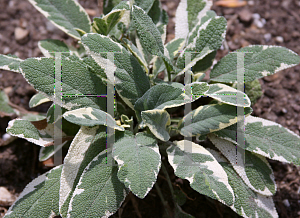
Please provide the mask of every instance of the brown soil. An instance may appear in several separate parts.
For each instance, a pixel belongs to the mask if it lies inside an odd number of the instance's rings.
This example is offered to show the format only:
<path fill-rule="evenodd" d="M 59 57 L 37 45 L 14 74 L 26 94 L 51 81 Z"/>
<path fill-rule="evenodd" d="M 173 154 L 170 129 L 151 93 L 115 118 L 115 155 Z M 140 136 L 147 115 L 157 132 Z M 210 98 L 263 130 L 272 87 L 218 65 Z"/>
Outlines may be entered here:
<path fill-rule="evenodd" d="M 226 17 L 228 21 L 228 29 L 226 39 L 230 50 L 219 50 L 218 57 L 222 57 L 229 52 L 250 44 L 278 45 L 286 47 L 300 54 L 300 0 L 261 0 L 259 1 L 248 1 L 254 4 L 239 8 L 231 8 L 213 7 L 217 14 Z M 63 40 L 70 45 L 75 41 L 53 26 L 27 1 L 7 0 L 0 0 L 0 54 L 12 53 L 23 59 L 31 57 L 43 56 L 37 46 L 38 41 L 47 38 Z M 260 80 L 264 94 L 253 107 L 253 115 L 268 119 L 277 122 L 293 131 L 299 135 L 300 125 L 300 116 L 298 117 L 300 110 L 300 90 L 297 85 L 300 81 L 300 65 Z M 19 139 L 8 145 L 0 148 L 0 186 L 4 186 L 16 197 L 31 180 L 50 169 L 38 163 L 38 153 L 39 147 L 24 140 Z M 275 204 L 280 217 L 300 217 L 300 168 L 290 164 L 283 164 L 276 161 L 270 161 L 273 168 L 278 189 L 274 199 Z M 176 178 L 170 166 L 167 166 L 175 189 L 183 189 L 187 197 L 187 202 L 182 206 L 183 210 L 197 217 L 238 217 L 228 208 L 217 202 L 197 193 L 190 188 L 187 181 Z M 112 217 L 163 217 L 164 209 L 155 189 L 152 189 L 145 199 L 141 200 L 131 195 L 127 197 L 119 212 Z M 0 89 L 10 90 L 9 95 L 10 101 L 28 110 L 32 110 L 28 106 L 29 99 L 36 92 L 26 83 L 21 74 L 0 70 Z M 170 17 L 168 28 L 167 42 L 174 37 L 174 24 L 173 20 L 179 0 L 171 1 L 161 0 Z M 158 179 L 158 183 L 162 189 L 163 195 L 171 207 L 173 206 L 170 198 L 170 194 L 164 174 L 160 173 Z M 29 30 L 29 37 L 21 44 L 17 43 L 14 36 L 14 31 L 17 26 Z M 257 13 L 266 20 L 266 24 L 260 29 L 255 25 L 253 20 L 247 21 L 246 13 L 251 15 Z M 90 1 L 79 0 L 80 4 L 99 15 L 99 8 L 96 0 Z M 5 133 L 5 129 L 10 118 L 0 118 L 0 138 Z M 32 109 L 35 111 L 46 112 L 47 106 L 42 106 Z M 0 205 L 0 218 L 8 208 Z M 289 202 L 289 206 L 283 203 L 286 198 Z"/>

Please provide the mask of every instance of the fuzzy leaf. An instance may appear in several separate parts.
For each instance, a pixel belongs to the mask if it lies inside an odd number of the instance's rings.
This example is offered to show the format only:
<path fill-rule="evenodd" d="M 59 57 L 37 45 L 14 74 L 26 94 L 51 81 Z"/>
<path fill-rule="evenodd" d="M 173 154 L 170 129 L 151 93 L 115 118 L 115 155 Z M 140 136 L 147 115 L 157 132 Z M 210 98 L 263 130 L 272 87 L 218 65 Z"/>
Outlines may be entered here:
<path fill-rule="evenodd" d="M 68 0 L 64 1 L 58 0 L 29 0 L 30 3 L 49 20 L 57 27 L 69 35 L 77 39 L 80 39 L 80 34 L 74 29 L 76 28 L 81 29 L 86 32 L 91 32 L 91 22 L 88 15 L 82 6 L 75 0 Z"/>
<path fill-rule="evenodd" d="M 209 134 L 208 136 L 210 140 L 222 153 L 229 161 L 238 175 L 242 178 L 246 185 L 259 194 L 267 196 L 271 196 L 275 194 L 276 190 L 276 183 L 275 183 L 273 171 L 270 165 L 267 161 L 265 157 L 246 151 L 242 153 L 236 149 L 236 145 L 229 141 L 220 138 L 213 134 Z"/>
<path fill-rule="evenodd" d="M 166 47 L 169 53 L 170 59 L 173 60 L 179 53 L 179 52 L 182 48 L 185 42 L 186 41 L 182 38 L 176 38 L 178 39 L 174 39 L 170 41 L 166 44 Z"/>
<path fill-rule="evenodd" d="M 134 6 L 135 5 L 141 8 L 147 13 L 148 13 L 151 8 L 152 7 L 155 0 L 135 0 L 134 2 Z"/>
<path fill-rule="evenodd" d="M 9 105 L 9 99 L 5 92 L 4 91 L 0 91 L 0 117 L 6 116 L 10 116 L 14 114 L 15 112 L 13 108 Z"/>
<path fill-rule="evenodd" d="M 113 10 L 114 7 L 118 7 L 116 6 L 120 3 L 122 3 L 122 0 L 104 0 L 103 3 L 103 11 L 104 15 L 108 14 L 109 12 Z"/>
<path fill-rule="evenodd" d="M 44 174 L 38 177 L 28 184 L 14 203 L 9 209 L 6 214 L 4 218 L 21 217 L 54 217 L 55 215 L 59 215 L 58 203 L 59 197 L 59 185 L 60 177 L 62 166 L 57 166 Z"/>
<path fill-rule="evenodd" d="M 42 104 L 50 101 L 50 99 L 49 99 L 42 94 L 40 93 L 36 93 L 38 94 L 33 95 L 30 100 L 29 103 L 29 107 L 32 108 Z"/>
<path fill-rule="evenodd" d="M 118 175 L 119 180 L 128 188 L 138 197 L 143 199 L 149 192 L 152 188 L 156 181 L 161 165 L 161 158 L 158 145 L 155 139 L 150 135 L 143 133 L 137 133 L 135 136 L 125 137 L 121 139 L 114 144 L 113 155 L 114 159 L 117 161 L 119 166 Z"/>
<path fill-rule="evenodd" d="M 209 197 L 217 200 L 227 205 L 232 205 L 234 202 L 234 195 L 233 191 L 231 187 L 228 183 L 228 178 L 225 172 L 221 166 L 211 154 L 202 146 L 192 142 L 188 142 L 187 140 L 184 140 L 176 142 L 176 146 L 172 145 L 167 149 L 168 159 L 170 163 L 174 170 L 175 175 L 183 179 L 187 179 L 190 183 L 190 186 L 196 191 Z M 185 151 L 185 143 L 190 143 L 191 145 L 192 152 Z M 189 161 L 183 161 L 186 157 Z M 187 164 L 190 160 L 192 165 Z"/>
<path fill-rule="evenodd" d="M 16 72 L 20 73 L 19 72 L 19 66 L 20 64 L 23 60 L 11 55 L 4 55 L 0 54 L 0 69 L 5 70 Z"/>
<path fill-rule="evenodd" d="M 38 42 L 38 46 L 41 51 L 45 57 L 54 57 L 55 55 L 55 54 L 51 52 L 70 52 L 70 50 L 68 46 L 62 41 L 54 39 L 45 39 L 47 40 L 42 40 Z M 65 57 L 66 56 L 70 55 L 68 53 L 64 53 Z"/>
<path fill-rule="evenodd" d="M 244 54 L 244 81 L 247 82 L 267 76 L 271 75 L 277 72 L 294 66 L 299 64 L 300 58 L 296 53 L 286 48 L 278 46 L 258 45 L 250 45 L 252 46 L 245 47 L 238 50 L 235 52 L 251 52 Z M 234 83 L 237 79 L 237 53 L 230 53 L 223 58 L 215 65 L 210 73 L 210 77 L 212 81 L 224 82 L 229 83 Z"/>
<path fill-rule="evenodd" d="M 64 146 L 67 142 L 66 140 L 64 143 L 63 143 L 58 146 L 41 147 L 39 154 L 39 160 L 40 162 L 48 160 L 50 158 Z"/>

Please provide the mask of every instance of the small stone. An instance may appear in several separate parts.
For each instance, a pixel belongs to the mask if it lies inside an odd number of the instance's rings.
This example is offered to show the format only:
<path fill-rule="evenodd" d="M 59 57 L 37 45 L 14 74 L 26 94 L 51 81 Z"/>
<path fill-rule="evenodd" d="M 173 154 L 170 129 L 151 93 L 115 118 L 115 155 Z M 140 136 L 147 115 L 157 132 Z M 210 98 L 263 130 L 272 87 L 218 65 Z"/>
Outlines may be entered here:
<path fill-rule="evenodd" d="M 239 17 L 242 22 L 249 23 L 252 19 L 252 14 L 248 9 L 244 9 L 242 10 L 238 13 Z"/>
<path fill-rule="evenodd" d="M 276 94 L 273 89 L 266 89 L 264 93 L 265 95 L 271 98 L 273 98 L 277 95 Z"/>
<path fill-rule="evenodd" d="M 287 112 L 287 109 L 283 108 L 282 108 L 281 112 L 284 114 L 288 113 Z"/>
<path fill-rule="evenodd" d="M 260 19 L 260 15 L 258 13 L 254 13 L 253 15 L 252 13 L 252 18 L 255 20 L 259 20 Z"/>
<path fill-rule="evenodd" d="M 10 52 L 10 48 L 9 47 L 5 47 L 3 51 L 4 54 L 8 54 Z"/>
<path fill-rule="evenodd" d="M 290 207 L 290 203 L 289 203 L 288 199 L 284 199 L 282 202 L 286 207 Z"/>
<path fill-rule="evenodd" d="M 97 12 L 95 11 L 97 10 L 91 9 L 87 9 L 86 7 L 85 12 L 86 10 L 87 14 L 93 17 L 95 17 Z"/>
<path fill-rule="evenodd" d="M 264 38 L 266 42 L 269 42 L 270 41 L 272 36 L 271 33 L 266 33 L 265 35 L 264 33 Z"/>
<path fill-rule="evenodd" d="M 16 41 L 20 44 L 23 44 L 27 42 L 29 38 L 28 35 L 29 37 L 29 31 L 26 29 L 24 29 L 20 27 L 16 27 L 14 33 Z"/>
<path fill-rule="evenodd" d="M 248 5 L 253 6 L 254 5 L 254 1 L 250 0 L 248 1 Z"/>
<path fill-rule="evenodd" d="M 294 104 L 291 105 L 291 106 L 295 112 L 300 112 L 300 105 Z"/>
<path fill-rule="evenodd" d="M 46 28 L 47 30 L 52 32 L 57 29 L 57 27 L 49 21 L 47 21 L 46 24 Z"/>
<path fill-rule="evenodd" d="M 264 25 L 264 23 L 260 20 L 254 20 L 254 24 L 259 28 L 262 28 Z"/>
<path fill-rule="evenodd" d="M 284 40 L 282 36 L 276 36 L 275 40 L 280 43 L 284 42 Z"/>
<path fill-rule="evenodd" d="M 5 206 L 11 206 L 14 201 L 15 201 L 15 197 L 4 187 L 0 187 L 0 205 Z"/>

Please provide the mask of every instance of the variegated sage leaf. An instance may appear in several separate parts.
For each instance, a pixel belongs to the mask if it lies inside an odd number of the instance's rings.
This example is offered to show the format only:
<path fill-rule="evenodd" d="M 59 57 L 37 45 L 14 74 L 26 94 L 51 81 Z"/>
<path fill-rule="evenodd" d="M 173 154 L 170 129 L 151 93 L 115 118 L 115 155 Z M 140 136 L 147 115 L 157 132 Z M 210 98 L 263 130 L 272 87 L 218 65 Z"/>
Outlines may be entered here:
<path fill-rule="evenodd" d="M 198 107 L 197 109 L 190 112 L 182 119 L 178 125 L 180 130 L 180 133 L 184 136 L 188 137 L 189 136 L 203 135 L 223 129 L 234 124 L 240 120 L 240 117 L 237 117 L 236 106 L 225 104 L 211 104 Z M 245 115 L 248 116 L 253 110 L 249 107 L 245 107 L 244 110 Z M 191 119 L 191 124 L 184 126 L 184 125 L 187 119 Z"/>
<path fill-rule="evenodd" d="M 180 50 L 183 48 L 185 41 L 183 38 L 178 38 L 174 39 L 170 41 L 166 44 L 166 47 L 169 53 L 170 59 L 173 61 L 174 58 L 178 55 Z"/>
<path fill-rule="evenodd" d="M 150 87 L 150 82 L 143 69 L 136 58 L 128 51 L 118 43 L 114 42 L 113 40 L 108 37 L 97 34 L 90 33 L 92 34 L 87 34 L 82 37 L 82 42 L 86 49 L 91 55 L 93 58 L 105 71 L 108 79 L 112 82 L 114 81 L 114 75 L 115 77 L 115 87 L 119 94 L 126 104 L 133 109 L 133 106 L 136 100 L 142 96 Z M 107 54 L 102 52 L 114 52 L 114 66 L 112 72 L 106 70 L 107 62 Z"/>
<path fill-rule="evenodd" d="M 166 126 L 169 125 L 170 125 L 171 121 L 170 120 L 170 116 L 168 112 L 164 110 L 159 110 L 157 109 L 153 110 L 141 111 L 141 117 L 145 125 L 149 127 L 150 131 L 159 139 L 163 141 L 165 141 L 169 140 L 170 137 L 168 131 L 166 130 Z"/>
<path fill-rule="evenodd" d="M 91 107 L 104 110 L 106 109 L 106 99 L 96 96 L 105 95 L 106 93 L 106 86 L 103 82 L 102 79 L 89 70 L 86 65 L 79 61 L 76 56 L 73 57 L 61 58 L 62 69 L 61 73 L 62 95 L 62 99 L 55 99 L 54 97 L 55 71 L 53 58 L 31 58 L 27 59 L 20 64 L 21 72 L 27 81 L 37 90 L 43 93 L 52 101 L 69 110 L 76 109 L 82 107 Z M 85 94 L 91 94 L 95 96 L 88 96 Z"/>
<path fill-rule="evenodd" d="M 233 191 L 231 187 L 228 182 L 228 178 L 225 172 L 221 166 L 211 154 L 202 146 L 192 142 L 189 142 L 186 140 L 176 142 L 176 145 L 171 145 L 167 150 L 168 155 L 168 159 L 170 163 L 174 170 L 175 175 L 183 179 L 187 179 L 190 183 L 190 186 L 196 191 L 209 197 L 217 200 L 227 205 L 233 205 L 235 199 Z M 192 147 L 190 148 L 192 152 L 189 152 L 184 149 L 184 143 L 189 143 Z M 191 162 L 192 165 L 186 164 L 187 162 Z M 190 161 L 185 161 L 187 159 Z"/>
<path fill-rule="evenodd" d="M 47 0 L 49 1 L 41 0 L 29 0 L 30 3 L 49 20 L 57 27 L 69 35 L 79 40 L 81 35 L 74 29 L 76 28 L 80 29 L 86 32 L 91 32 L 91 22 L 88 15 L 82 6 L 75 0 L 69 0 L 65 1 L 57 0 Z"/>
<path fill-rule="evenodd" d="M 103 3 L 103 14 L 105 15 L 107 14 L 115 7 L 120 3 L 123 1 L 121 0 L 104 0 Z"/>
<path fill-rule="evenodd" d="M 246 185 L 242 179 L 236 172 L 233 167 L 224 156 L 215 150 L 208 148 L 207 149 L 216 159 L 225 171 L 228 177 L 228 181 L 234 192 L 235 198 L 235 202 L 230 208 L 241 216 L 245 218 L 261 217 L 272 218 L 278 218 L 278 215 L 272 197 L 259 194 L 255 192 Z"/>
<path fill-rule="evenodd" d="M 235 125 L 229 127 L 220 131 L 214 133 L 224 139 L 228 140 L 249 151 L 263 156 L 271 159 L 281 161 L 281 162 L 292 163 L 296 165 L 300 165 L 300 138 L 298 135 L 277 123 L 267 120 L 253 116 L 245 117 L 245 129 L 240 129 Z M 245 139 L 245 144 L 241 145 L 237 144 L 236 139 L 236 131 L 243 131 Z"/>
<path fill-rule="evenodd" d="M 64 52 L 63 55 L 66 56 L 67 56 L 72 53 L 71 52 L 69 47 L 63 41 L 54 39 L 45 39 L 47 40 L 42 40 L 38 42 L 38 46 L 41 51 L 45 57 L 54 57 L 55 55 L 54 51 L 55 52 Z M 75 48 L 74 49 L 75 51 Z"/>
<path fill-rule="evenodd" d="M 29 103 L 29 107 L 32 108 L 42 104 L 50 101 L 51 100 L 41 93 L 36 93 L 38 94 L 33 95 L 30 100 Z"/>
<path fill-rule="evenodd" d="M 15 112 L 13 108 L 9 105 L 9 99 L 5 92 L 4 91 L 0 91 L 0 117 L 6 116 L 10 116 L 14 114 Z"/>
<path fill-rule="evenodd" d="M 90 126 L 90 127 L 98 125 L 104 125 L 113 128 L 117 129 L 120 131 L 124 131 L 124 127 L 118 126 L 114 118 L 109 114 L 101 110 L 89 107 L 87 108 L 82 108 L 70 111 L 67 112 L 63 114 L 63 117 L 70 122 L 78 125 L 85 126 Z"/>
<path fill-rule="evenodd" d="M 118 22 L 120 21 L 126 10 L 127 9 L 116 9 L 114 10 L 102 17 L 96 18 L 93 19 L 92 28 L 93 32 L 96 33 L 104 35 L 108 35 L 109 33 Z"/>
<path fill-rule="evenodd" d="M 155 1 L 156 0 L 134 0 L 134 5 L 135 5 L 141 8 L 147 13 L 149 12 L 153 5 Z"/>
<path fill-rule="evenodd" d="M 224 139 L 222 139 L 213 134 L 208 134 L 209 139 L 221 152 L 229 161 L 232 166 L 237 173 L 243 180 L 247 186 L 251 188 L 254 191 L 262 195 L 271 196 L 275 194 L 276 190 L 276 184 L 274 178 L 273 170 L 268 162 L 265 157 L 246 151 L 242 153 L 236 149 L 236 145 L 233 143 Z"/>
<path fill-rule="evenodd" d="M 215 65 L 210 73 L 210 77 L 212 81 L 215 81 L 229 83 L 233 83 L 237 81 L 237 52 L 248 52 L 244 54 L 244 66 L 240 66 L 244 68 L 244 78 L 245 82 L 247 82 L 267 76 L 271 75 L 279 71 L 298 65 L 300 61 L 300 57 L 294 52 L 286 48 L 278 46 L 258 45 L 251 45 L 240 49 L 235 52 L 230 53 L 224 57 Z"/>
<path fill-rule="evenodd" d="M 134 136 L 130 136 L 122 138 L 114 144 L 113 152 L 112 154 L 114 158 L 118 163 L 119 166 L 118 175 L 119 180 L 134 194 L 138 197 L 142 199 L 147 195 L 152 188 L 156 181 L 161 165 L 161 157 L 157 143 L 155 138 L 148 134 L 144 133 L 138 133 Z"/>
<path fill-rule="evenodd" d="M 112 158 L 111 151 L 104 151 L 99 154 L 86 166 L 74 191 L 71 198 L 68 210 L 67 217 L 74 218 L 85 218 L 104 217 L 108 217 L 114 214 L 118 210 L 125 198 L 128 193 L 123 183 L 119 181 L 117 174 L 118 167 L 107 163 L 107 159 L 111 160 Z"/>
<path fill-rule="evenodd" d="M 175 38 L 182 38 L 186 39 L 188 33 L 192 31 L 192 30 L 195 26 L 201 19 L 211 7 L 213 3 L 212 0 L 181 0 L 177 8 L 175 18 Z"/>
<path fill-rule="evenodd" d="M 50 158 L 57 152 L 61 149 L 62 149 L 63 146 L 69 142 L 67 141 L 65 141 L 65 142 L 57 146 L 41 147 L 39 154 L 39 160 L 40 162 L 48 160 Z"/>
<path fill-rule="evenodd" d="M 19 72 L 19 66 L 20 64 L 23 60 L 15 56 L 11 55 L 4 55 L 0 54 L 0 69 L 5 70 L 16 72 L 20 73 Z"/>
<path fill-rule="evenodd" d="M 42 175 L 38 177 L 28 184 L 14 203 L 9 209 L 6 214 L 4 218 L 23 217 L 53 217 L 59 214 L 58 202 L 59 198 L 59 184 L 62 166 L 61 165 L 54 168 Z"/>

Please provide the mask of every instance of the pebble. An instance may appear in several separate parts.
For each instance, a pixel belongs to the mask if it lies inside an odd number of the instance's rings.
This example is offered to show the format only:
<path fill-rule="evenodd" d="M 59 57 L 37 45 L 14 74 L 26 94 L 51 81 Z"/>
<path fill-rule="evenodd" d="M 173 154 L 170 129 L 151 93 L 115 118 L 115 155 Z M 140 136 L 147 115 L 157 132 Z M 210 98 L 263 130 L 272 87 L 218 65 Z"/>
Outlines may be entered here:
<path fill-rule="evenodd" d="M 241 10 L 238 14 L 238 15 L 241 21 L 247 23 L 251 21 L 252 17 L 252 13 L 247 9 L 245 9 Z"/>
<path fill-rule="evenodd" d="M 46 28 L 47 30 L 52 32 L 57 29 L 57 27 L 49 21 L 47 21 L 46 24 Z"/>
<path fill-rule="evenodd" d="M 265 35 L 264 33 L 264 38 L 266 42 L 269 42 L 270 41 L 272 36 L 271 33 L 266 33 Z"/>
<path fill-rule="evenodd" d="M 26 29 L 24 29 L 20 27 L 16 27 L 14 33 L 15 38 L 16 40 L 19 44 L 23 44 L 27 42 L 29 38 L 28 35 L 29 37 L 29 31 Z"/>
<path fill-rule="evenodd" d="M 276 36 L 275 40 L 280 43 L 284 42 L 284 40 L 282 36 Z"/>
<path fill-rule="evenodd" d="M 287 109 L 283 108 L 282 108 L 281 112 L 285 114 L 287 113 Z"/>
<path fill-rule="evenodd" d="M 286 207 L 290 207 L 290 203 L 289 203 L 288 199 L 284 199 L 282 202 Z"/>
<path fill-rule="evenodd" d="M 5 206 L 11 206 L 15 200 L 15 197 L 4 187 L 0 187 L 0 205 Z"/>
<path fill-rule="evenodd" d="M 254 5 L 254 1 L 250 0 L 248 1 L 248 5 L 253 6 Z"/>
<path fill-rule="evenodd" d="M 3 51 L 4 54 L 8 54 L 10 52 L 10 48 L 9 47 L 5 47 Z"/>

